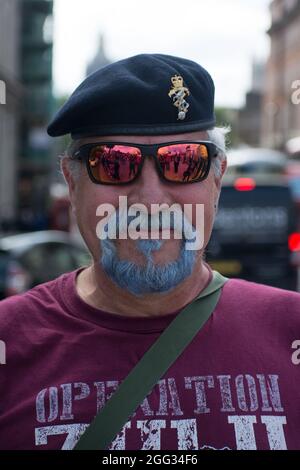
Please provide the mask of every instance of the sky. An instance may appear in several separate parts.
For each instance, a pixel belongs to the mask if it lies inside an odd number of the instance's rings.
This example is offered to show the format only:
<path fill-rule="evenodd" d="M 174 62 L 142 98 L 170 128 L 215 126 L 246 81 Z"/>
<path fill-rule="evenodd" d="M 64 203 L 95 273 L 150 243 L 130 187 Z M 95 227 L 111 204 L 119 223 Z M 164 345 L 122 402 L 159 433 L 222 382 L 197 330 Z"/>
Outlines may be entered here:
<path fill-rule="evenodd" d="M 98 48 L 100 35 L 104 35 L 106 56 L 112 61 L 141 53 L 164 53 L 187 58 L 198 62 L 208 70 L 214 79 L 216 90 L 216 106 L 239 107 L 243 105 L 246 91 L 251 87 L 251 65 L 254 60 L 266 60 L 269 52 L 269 41 L 266 31 L 270 25 L 269 0 L 95 0 L 54 0 L 54 91 L 57 96 L 70 94 L 85 77 L 87 64 L 92 60 Z"/>

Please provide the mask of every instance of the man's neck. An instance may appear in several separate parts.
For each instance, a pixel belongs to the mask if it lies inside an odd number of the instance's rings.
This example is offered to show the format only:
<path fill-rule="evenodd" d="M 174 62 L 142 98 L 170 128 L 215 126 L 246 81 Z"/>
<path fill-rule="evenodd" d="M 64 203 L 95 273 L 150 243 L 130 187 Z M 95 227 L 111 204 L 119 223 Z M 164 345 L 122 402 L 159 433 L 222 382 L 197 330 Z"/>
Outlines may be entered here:
<path fill-rule="evenodd" d="M 145 317 L 155 317 L 177 311 L 181 309 L 195 298 L 205 287 L 209 281 L 210 273 L 209 268 L 199 259 L 191 276 L 171 291 L 164 293 L 149 294 L 138 297 L 120 288 L 114 284 L 98 266 L 94 264 L 80 272 L 76 280 L 76 289 L 78 294 L 84 302 L 94 307 L 106 312 L 115 313 L 119 315 Z"/>

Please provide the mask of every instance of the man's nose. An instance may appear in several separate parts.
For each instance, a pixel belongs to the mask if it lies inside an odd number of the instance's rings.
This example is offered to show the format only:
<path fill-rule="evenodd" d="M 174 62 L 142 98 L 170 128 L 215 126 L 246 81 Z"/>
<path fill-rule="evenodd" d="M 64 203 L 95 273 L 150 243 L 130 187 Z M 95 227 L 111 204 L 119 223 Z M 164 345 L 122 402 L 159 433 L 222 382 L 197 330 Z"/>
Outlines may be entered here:
<path fill-rule="evenodd" d="M 159 174 L 153 156 L 146 156 L 141 173 L 137 179 L 132 185 L 128 195 L 128 202 L 132 204 L 137 202 L 145 205 L 149 210 L 151 204 L 158 204 L 165 203 L 172 204 L 172 200 L 169 192 L 170 188 L 167 182 L 163 181 Z"/>

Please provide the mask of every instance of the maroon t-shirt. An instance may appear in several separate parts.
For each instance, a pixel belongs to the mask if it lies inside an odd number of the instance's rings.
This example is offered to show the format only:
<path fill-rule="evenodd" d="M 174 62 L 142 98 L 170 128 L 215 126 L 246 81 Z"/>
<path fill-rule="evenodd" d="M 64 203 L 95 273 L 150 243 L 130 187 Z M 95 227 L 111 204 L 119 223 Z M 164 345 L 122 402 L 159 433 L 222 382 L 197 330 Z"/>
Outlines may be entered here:
<path fill-rule="evenodd" d="M 300 338 L 300 294 L 233 279 L 225 284 L 217 307 L 203 328 L 153 389 L 111 444 L 110 449 L 143 450 L 224 449 L 300 449 L 300 364 L 298 352 L 291 345 Z M 72 449 L 80 435 L 134 366 L 172 320 L 178 312 L 153 318 L 131 317 L 107 313 L 87 305 L 77 294 L 75 286 L 76 271 L 39 286 L 22 295 L 9 298 L 0 303 L 0 338 L 6 345 L 6 364 L 0 365 L 0 449 Z"/>

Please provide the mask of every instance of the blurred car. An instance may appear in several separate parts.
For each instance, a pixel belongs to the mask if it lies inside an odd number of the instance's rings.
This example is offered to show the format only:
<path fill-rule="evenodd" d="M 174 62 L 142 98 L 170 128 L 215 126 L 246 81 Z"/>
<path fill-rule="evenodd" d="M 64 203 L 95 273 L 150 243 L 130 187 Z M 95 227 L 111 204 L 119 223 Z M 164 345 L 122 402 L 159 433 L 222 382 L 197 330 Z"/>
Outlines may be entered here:
<path fill-rule="evenodd" d="M 24 292 L 38 284 L 46 282 L 55 278 L 62 274 L 76 269 L 81 266 L 87 265 L 89 261 L 89 255 L 87 250 L 84 245 L 74 240 L 67 232 L 53 231 L 41 231 L 37 232 L 27 233 L 3 237 L 0 241 L 0 299 Z"/>
<path fill-rule="evenodd" d="M 283 176 L 263 172 L 250 173 L 239 175 L 229 174 L 225 176 L 219 203 L 219 207 L 211 239 L 207 248 L 207 260 L 212 267 L 228 277 L 237 277 L 256 282 L 292 290 L 298 290 L 298 267 L 300 251 L 300 234 L 297 230 L 295 214 L 295 206 L 290 189 Z"/>
<path fill-rule="evenodd" d="M 228 167 L 227 176 L 267 175 L 281 175 L 284 182 L 286 182 L 290 188 L 292 197 L 295 205 L 296 228 L 300 232 L 300 138 L 293 138 L 286 143 L 286 152 L 265 148 L 255 148 L 247 147 L 235 149 L 228 152 Z"/>
<path fill-rule="evenodd" d="M 291 139 L 286 143 L 286 150 L 289 158 L 286 170 L 286 176 L 292 191 L 293 197 L 295 201 L 297 210 L 297 215 L 298 227 L 300 231 L 300 136 L 295 138 Z"/>
<path fill-rule="evenodd" d="M 286 154 L 275 150 L 263 148 L 247 148 L 247 147 L 229 151 L 227 157 L 228 168 L 227 173 L 228 176 L 235 175 L 239 175 L 239 176 L 251 174 L 257 174 L 261 175 L 264 174 L 268 175 L 277 174 L 284 174 L 288 160 Z"/>

